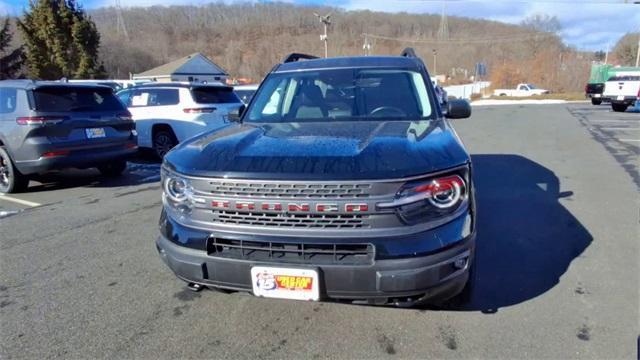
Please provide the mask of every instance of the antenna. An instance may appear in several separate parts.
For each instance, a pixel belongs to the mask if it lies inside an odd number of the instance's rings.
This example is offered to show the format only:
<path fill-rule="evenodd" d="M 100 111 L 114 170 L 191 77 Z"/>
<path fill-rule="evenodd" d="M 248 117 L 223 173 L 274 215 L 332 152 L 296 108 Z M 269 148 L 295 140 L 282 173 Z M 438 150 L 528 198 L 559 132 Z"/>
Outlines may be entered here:
<path fill-rule="evenodd" d="M 117 21 L 117 32 L 119 36 L 120 34 L 121 29 L 123 33 L 126 40 L 127 41 L 129 41 L 129 37 L 127 29 L 122 14 L 122 10 L 120 0 L 115 0 L 115 5 Z"/>
<path fill-rule="evenodd" d="M 324 42 L 325 52 L 325 58 L 329 57 L 328 56 L 328 44 L 327 29 L 329 25 L 331 25 L 330 17 L 331 17 L 332 12 L 327 13 L 326 15 L 322 16 L 314 12 L 314 14 L 324 26 L 324 34 L 320 36 L 320 40 Z"/>

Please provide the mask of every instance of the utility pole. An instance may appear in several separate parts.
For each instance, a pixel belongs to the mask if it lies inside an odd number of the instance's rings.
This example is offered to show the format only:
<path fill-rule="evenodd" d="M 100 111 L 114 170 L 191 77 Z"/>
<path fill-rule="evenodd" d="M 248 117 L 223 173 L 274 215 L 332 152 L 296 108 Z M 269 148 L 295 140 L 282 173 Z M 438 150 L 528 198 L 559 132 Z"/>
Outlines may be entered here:
<path fill-rule="evenodd" d="M 446 12 L 446 2 L 442 1 L 442 11 L 439 30 L 438 31 L 437 36 L 439 40 L 448 40 L 449 38 L 449 30 Z"/>
<path fill-rule="evenodd" d="M 605 66 L 608 62 L 608 58 L 610 43 L 608 43 L 607 46 L 605 58 L 604 62 Z"/>
<path fill-rule="evenodd" d="M 437 76 L 437 49 L 434 49 L 432 50 L 433 54 L 433 61 L 434 65 L 433 72 L 434 76 Z"/>
<path fill-rule="evenodd" d="M 129 37 L 128 33 L 122 14 L 122 12 L 120 0 L 115 0 L 115 4 L 117 23 L 116 28 L 117 26 L 117 32 L 119 36 L 120 34 L 121 29 L 122 30 L 126 41 L 128 42 L 129 41 Z"/>
<path fill-rule="evenodd" d="M 638 36 L 638 50 L 636 54 L 636 66 L 637 68 L 639 64 L 640 66 L 640 36 Z"/>
<path fill-rule="evenodd" d="M 314 14 L 324 26 L 324 34 L 320 36 L 321 41 L 325 42 L 324 43 L 325 54 L 325 58 L 329 57 L 328 56 L 328 44 L 327 29 L 331 22 L 330 20 L 331 12 L 327 14 L 323 16 L 322 16 L 316 13 L 314 13 Z"/>
<path fill-rule="evenodd" d="M 371 47 L 372 47 L 367 35 L 365 33 L 364 38 L 363 50 L 365 56 L 369 56 L 370 54 Z"/>

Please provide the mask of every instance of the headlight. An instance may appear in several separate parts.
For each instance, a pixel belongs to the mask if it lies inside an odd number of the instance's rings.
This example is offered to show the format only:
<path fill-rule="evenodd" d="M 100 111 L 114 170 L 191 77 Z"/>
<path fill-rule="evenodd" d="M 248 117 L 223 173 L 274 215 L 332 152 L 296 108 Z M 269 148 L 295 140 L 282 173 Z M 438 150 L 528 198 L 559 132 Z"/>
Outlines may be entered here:
<path fill-rule="evenodd" d="M 193 200 L 193 191 L 189 180 L 167 171 L 163 171 L 163 189 L 166 201 L 165 202 L 166 206 L 174 210 L 179 212 L 181 216 L 190 215 L 192 211 L 194 203 Z"/>
<path fill-rule="evenodd" d="M 382 203 L 378 203 L 377 207 L 383 209 L 394 209 L 399 217 L 406 223 L 413 224 L 445 217 L 455 213 L 465 201 L 468 197 L 467 180 L 465 180 L 468 176 L 468 170 L 464 169 L 458 172 L 419 181 L 409 182 L 399 191 L 395 199 L 389 202 Z"/>
<path fill-rule="evenodd" d="M 172 200 L 176 202 L 183 202 L 188 199 L 190 192 L 190 188 L 188 183 L 185 179 L 178 177 L 168 175 L 164 182 L 164 190 L 166 195 Z"/>

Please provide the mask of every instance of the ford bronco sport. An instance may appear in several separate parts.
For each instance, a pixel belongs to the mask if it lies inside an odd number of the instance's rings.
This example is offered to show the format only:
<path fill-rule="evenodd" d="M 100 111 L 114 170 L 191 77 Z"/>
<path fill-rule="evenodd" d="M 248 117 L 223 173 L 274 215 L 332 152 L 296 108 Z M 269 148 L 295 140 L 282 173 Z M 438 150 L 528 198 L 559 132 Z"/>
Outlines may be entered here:
<path fill-rule="evenodd" d="M 347 57 L 319 59 L 303 54 L 292 54 L 268 74 L 249 104 L 233 113 L 227 126 L 184 142 L 166 155 L 162 168 L 163 204 L 157 248 L 161 258 L 193 291 L 206 287 L 251 292 L 258 296 L 306 300 L 337 300 L 369 304 L 409 306 L 425 303 L 441 303 L 455 296 L 468 296 L 474 267 L 475 233 L 475 206 L 470 158 L 439 106 L 426 67 L 410 48 L 398 57 Z M 448 102 L 447 118 L 470 117 L 470 105 L 462 99 Z"/>

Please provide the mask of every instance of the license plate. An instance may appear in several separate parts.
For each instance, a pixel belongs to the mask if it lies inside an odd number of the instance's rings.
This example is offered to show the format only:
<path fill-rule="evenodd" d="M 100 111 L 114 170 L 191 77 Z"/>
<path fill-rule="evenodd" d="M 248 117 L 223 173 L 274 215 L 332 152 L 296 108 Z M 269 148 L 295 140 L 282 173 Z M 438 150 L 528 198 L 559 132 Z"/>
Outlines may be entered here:
<path fill-rule="evenodd" d="M 84 130 L 88 139 L 98 138 L 102 138 L 106 137 L 106 133 L 104 128 L 88 128 Z"/>
<path fill-rule="evenodd" d="M 620 101 L 624 100 L 624 96 L 623 95 L 619 95 L 618 97 L 617 95 L 617 100 Z"/>
<path fill-rule="evenodd" d="M 309 269 L 281 268 L 256 266 L 251 269 L 251 275 L 254 295 L 259 296 L 273 298 L 314 301 L 319 300 L 319 290 L 318 275 L 317 271 Z"/>
<path fill-rule="evenodd" d="M 596 98 L 600 98 L 601 96 L 601 94 L 595 94 L 594 97 Z"/>

